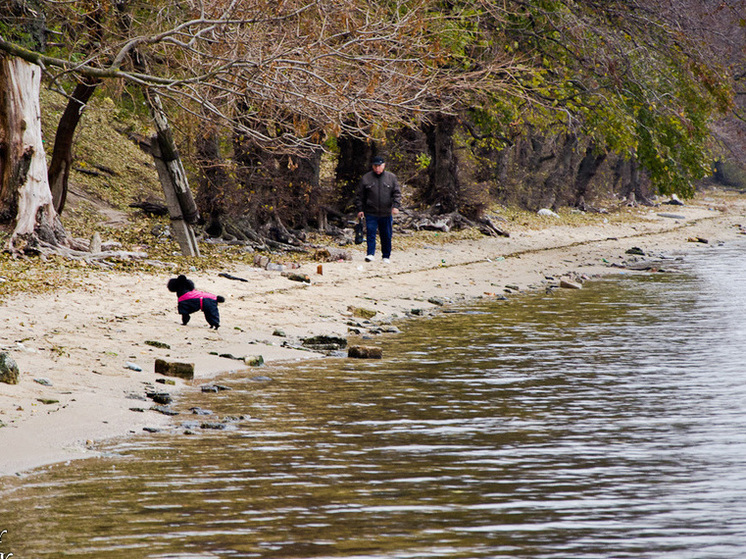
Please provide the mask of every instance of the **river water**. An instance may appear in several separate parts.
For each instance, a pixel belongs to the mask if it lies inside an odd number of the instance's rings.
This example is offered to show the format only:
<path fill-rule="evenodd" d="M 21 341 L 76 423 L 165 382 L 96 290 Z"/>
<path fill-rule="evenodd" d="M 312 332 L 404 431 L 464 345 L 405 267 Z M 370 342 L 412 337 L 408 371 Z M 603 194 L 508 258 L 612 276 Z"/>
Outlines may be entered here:
<path fill-rule="evenodd" d="M 259 369 L 219 380 L 233 389 L 215 394 L 201 394 L 180 403 L 185 429 L 133 438 L 111 448 L 110 456 L 58 466 L 5 487 L 0 493 L 0 553 L 12 552 L 14 559 L 51 557 L 140 558 L 560 558 L 746 558 L 746 245 L 709 248 L 677 265 L 679 272 L 617 277 L 590 282 L 581 290 L 534 294 L 470 306 L 404 324 L 403 334 L 374 341 L 384 349 L 383 361 L 336 359 Z M 228 430 L 200 429 L 201 417 L 189 414 L 190 406 L 200 406 L 231 422 Z"/>

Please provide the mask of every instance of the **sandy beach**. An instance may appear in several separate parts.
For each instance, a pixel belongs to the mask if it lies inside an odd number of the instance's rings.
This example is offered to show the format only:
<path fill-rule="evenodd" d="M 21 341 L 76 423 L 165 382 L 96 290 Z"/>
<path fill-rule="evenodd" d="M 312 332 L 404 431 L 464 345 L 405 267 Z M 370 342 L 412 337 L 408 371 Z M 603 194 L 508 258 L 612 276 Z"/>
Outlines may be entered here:
<path fill-rule="evenodd" d="M 0 476 L 20 475 L 45 465 L 97 455 L 97 443 L 110 438 L 144 434 L 144 428 L 165 428 L 179 420 L 150 409 L 152 401 L 142 399 L 147 390 L 164 390 L 181 399 L 228 371 L 257 375 L 259 370 L 231 357 L 260 356 L 268 363 L 323 357 L 318 353 L 298 348 L 303 338 L 317 335 L 350 336 L 351 307 L 375 310 L 374 324 L 406 318 L 412 309 L 437 312 L 440 307 L 432 298 L 447 304 L 503 295 L 508 285 L 524 290 L 542 288 L 561 279 L 620 273 L 618 265 L 632 257 L 624 251 L 637 246 L 650 258 L 702 251 L 741 239 L 746 200 L 736 194 L 710 197 L 706 194 L 684 206 L 662 206 L 637 209 L 632 218 L 619 222 L 600 218 L 591 225 L 568 225 L 563 218 L 548 217 L 542 229 L 510 230 L 510 237 L 488 237 L 400 250 L 395 236 L 392 263 L 364 262 L 363 245 L 347 248 L 353 259 L 322 263 L 322 275 L 314 262 L 291 272 L 308 275 L 310 283 L 294 281 L 276 271 L 247 266 L 189 275 L 198 289 L 222 295 L 227 299 L 220 307 L 222 326 L 218 332 L 211 330 L 200 314 L 184 327 L 176 310 L 176 297 L 164 287 L 173 273 L 164 271 L 163 275 L 93 271 L 80 288 L 43 295 L 22 294 L 0 305 L 0 322 L 4 325 L 0 345 L 17 363 L 22 376 L 18 385 L 0 384 Z M 195 363 L 194 381 L 175 380 L 175 385 L 156 384 L 155 359 Z M 248 280 L 244 282 L 219 276 L 219 271 Z"/>

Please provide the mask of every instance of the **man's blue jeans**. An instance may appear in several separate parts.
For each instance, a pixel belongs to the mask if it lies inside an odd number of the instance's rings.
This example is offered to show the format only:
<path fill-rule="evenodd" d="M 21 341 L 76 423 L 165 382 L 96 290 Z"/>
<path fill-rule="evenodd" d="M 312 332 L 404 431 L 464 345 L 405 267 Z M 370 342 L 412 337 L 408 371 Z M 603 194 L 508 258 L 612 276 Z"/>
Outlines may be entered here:
<path fill-rule="evenodd" d="M 382 258 L 390 258 L 392 247 L 393 219 L 391 215 L 380 217 L 365 213 L 365 217 L 367 242 L 367 255 L 374 256 L 376 247 L 376 232 L 380 233 Z"/>

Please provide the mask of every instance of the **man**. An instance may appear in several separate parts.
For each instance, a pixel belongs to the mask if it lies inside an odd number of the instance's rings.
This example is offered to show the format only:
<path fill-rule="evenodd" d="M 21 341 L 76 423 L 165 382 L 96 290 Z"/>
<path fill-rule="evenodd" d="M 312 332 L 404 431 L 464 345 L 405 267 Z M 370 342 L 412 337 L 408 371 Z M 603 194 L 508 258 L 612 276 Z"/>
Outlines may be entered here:
<path fill-rule="evenodd" d="M 385 162 L 382 157 L 377 156 L 372 159 L 372 170 L 364 175 L 360 182 L 356 204 L 358 211 L 358 218 L 365 217 L 367 244 L 367 248 L 365 260 L 369 262 L 374 260 L 376 244 L 376 233 L 380 234 L 382 259 L 384 263 L 389 263 L 392 248 L 393 216 L 398 214 L 401 206 L 401 189 L 396 175 L 385 170 Z"/>

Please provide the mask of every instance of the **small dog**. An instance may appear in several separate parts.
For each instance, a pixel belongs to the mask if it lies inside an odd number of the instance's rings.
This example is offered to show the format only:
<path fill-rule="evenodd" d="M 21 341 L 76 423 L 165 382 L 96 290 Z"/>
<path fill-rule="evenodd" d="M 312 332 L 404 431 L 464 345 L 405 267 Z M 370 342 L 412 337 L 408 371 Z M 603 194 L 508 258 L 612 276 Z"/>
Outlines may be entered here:
<path fill-rule="evenodd" d="M 182 321 L 183 325 L 189 324 L 190 314 L 202 310 L 206 320 L 211 328 L 217 330 L 220 326 L 220 320 L 218 304 L 225 301 L 224 297 L 205 292 L 195 290 L 194 283 L 182 274 L 177 277 L 170 279 L 167 284 L 168 290 L 177 294 L 178 300 L 177 310 L 182 317 Z"/>

